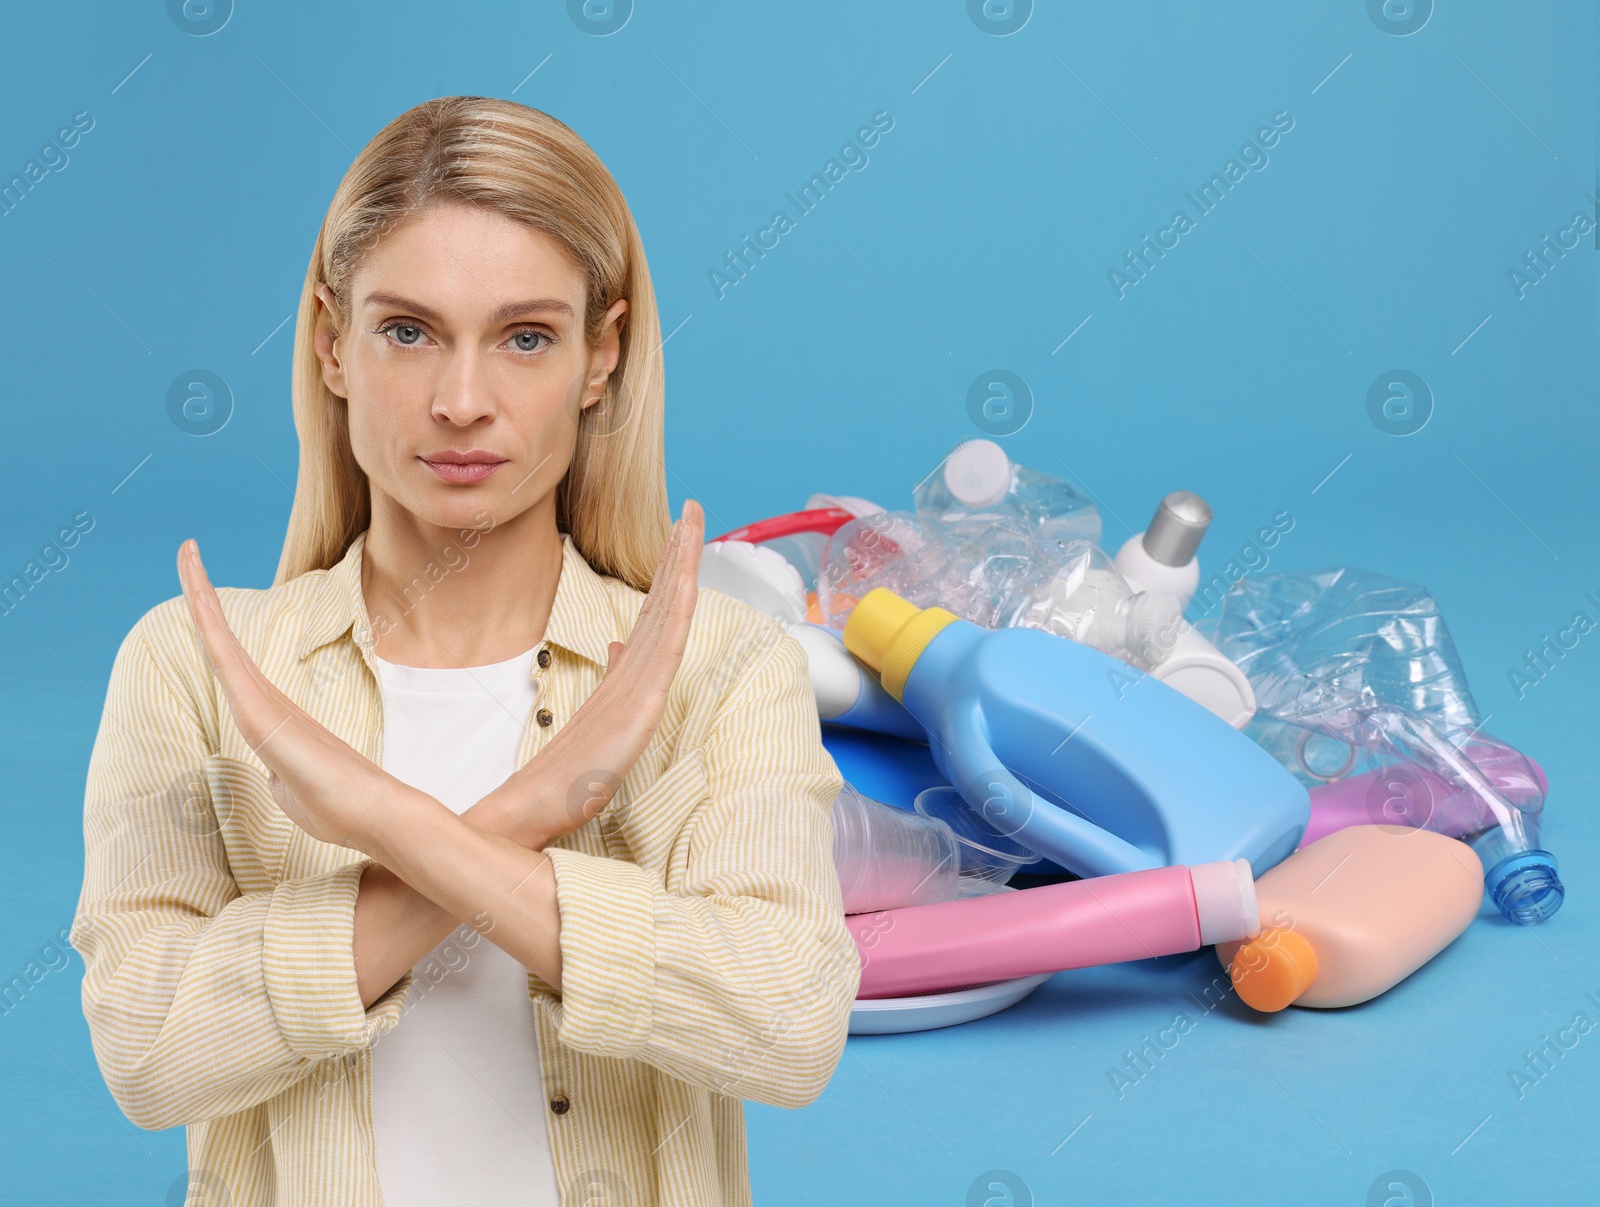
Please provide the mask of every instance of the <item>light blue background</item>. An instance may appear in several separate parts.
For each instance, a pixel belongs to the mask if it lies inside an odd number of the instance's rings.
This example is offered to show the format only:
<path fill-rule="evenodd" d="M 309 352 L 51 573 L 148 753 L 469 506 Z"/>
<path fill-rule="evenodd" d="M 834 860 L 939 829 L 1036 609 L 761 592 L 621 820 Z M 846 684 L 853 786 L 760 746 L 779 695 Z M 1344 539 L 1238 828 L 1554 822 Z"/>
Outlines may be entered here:
<path fill-rule="evenodd" d="M 1433 964 L 1375 1004 L 1340 1012 L 1201 1010 L 1192 997 L 1217 974 L 1211 957 L 1059 975 L 1010 1013 L 946 1032 L 853 1039 L 826 1094 L 802 1112 L 748 1108 L 757 1203 L 961 1204 L 983 1170 L 1010 1169 L 1040 1202 L 1361 1203 L 1379 1172 L 1413 1170 L 1443 1203 L 1592 1198 L 1600 1032 L 1591 1033 L 1519 1101 L 1507 1071 L 1600 996 L 1595 731 L 1600 632 L 1518 699 L 1507 671 L 1597 594 L 1594 235 L 1519 299 L 1506 271 L 1595 202 L 1595 19 L 1592 4 L 1442 1 L 1420 33 L 1387 34 L 1359 0 L 1321 3 L 1044 5 L 1018 34 L 987 34 L 959 3 L 764 6 L 649 2 L 608 38 L 584 33 L 559 4 L 242 2 L 220 33 L 190 37 L 157 1 L 9 6 L 0 89 L 0 177 L 19 171 L 47 137 L 84 109 L 95 127 L 0 225 L 0 315 L 6 432 L 0 577 L 16 573 L 74 512 L 91 512 L 94 530 L 0 625 L 5 790 L 0 980 L 19 972 L 71 917 L 80 881 L 83 777 L 114 649 L 141 612 L 178 591 L 172 556 L 195 535 L 219 584 L 267 586 L 277 562 L 297 460 L 287 389 L 293 313 L 317 225 L 351 154 L 404 107 L 442 93 L 513 95 L 570 123 L 611 167 L 643 228 L 666 330 L 672 499 L 700 498 L 718 530 L 798 506 L 815 489 L 868 495 L 894 507 L 957 440 L 976 434 L 965 399 L 976 376 L 1003 367 L 1030 383 L 1033 414 L 1004 444 L 1024 464 L 1070 474 L 1099 499 L 1113 548 L 1175 487 L 1202 491 L 1219 517 L 1202 553 L 1215 567 L 1280 510 L 1296 517 L 1272 569 L 1350 562 L 1428 585 L 1442 602 L 1491 730 L 1538 757 L 1552 781 L 1547 840 L 1562 861 L 1569 904 L 1548 926 L 1522 932 L 1487 914 Z M 8 1203 L 163 1204 L 183 1166 L 182 1132 L 142 1133 L 120 1115 L 99 1077 L 79 1008 L 77 956 L 0 1019 L 0 1154 Z M 1296 124 L 1255 172 L 1120 301 L 1106 274 L 1279 111 Z M 720 300 L 707 274 L 877 111 L 895 126 L 820 206 Z M 167 420 L 167 384 L 197 366 L 226 378 L 237 402 L 226 428 L 196 439 Z M 1421 374 L 1436 398 L 1430 422 L 1403 439 L 1378 430 L 1365 410 L 1368 383 L 1395 367 Z M 1106 1071 L 1182 1010 L 1196 1027 L 1119 1101 Z"/>

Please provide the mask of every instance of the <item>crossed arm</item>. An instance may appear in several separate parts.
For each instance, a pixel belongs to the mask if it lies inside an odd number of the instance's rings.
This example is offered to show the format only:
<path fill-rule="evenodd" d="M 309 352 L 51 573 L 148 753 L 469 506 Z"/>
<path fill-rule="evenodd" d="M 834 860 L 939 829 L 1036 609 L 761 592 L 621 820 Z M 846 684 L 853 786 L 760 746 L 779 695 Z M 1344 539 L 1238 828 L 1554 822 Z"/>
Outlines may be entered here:
<path fill-rule="evenodd" d="M 304 712 L 261 672 L 229 627 L 192 539 L 180 548 L 177 569 L 203 651 L 227 699 L 240 732 L 272 774 L 268 783 L 283 812 L 315 838 L 360 850 L 377 861 L 363 873 L 356 905 L 352 945 L 362 1005 L 374 1003 L 463 919 L 559 990 L 561 982 L 560 914 L 552 868 L 543 848 L 562 834 L 582 826 L 607 803 L 603 789 L 596 789 L 577 810 L 569 806 L 571 785 L 600 767 L 612 773 L 604 782 L 619 784 L 658 726 L 687 639 L 696 598 L 704 513 L 692 500 L 673 530 L 628 643 L 613 643 L 605 677 L 571 720 L 538 755 L 462 816 L 388 774 Z"/>
<path fill-rule="evenodd" d="M 693 1085 L 779 1106 L 803 1106 L 822 1092 L 840 1055 L 861 965 L 840 908 L 828 812 L 840 780 L 822 747 L 803 653 L 793 640 L 767 641 L 722 700 L 704 746 L 651 789 L 667 807 L 690 809 L 681 838 L 686 858 L 670 887 L 644 866 L 548 844 L 604 807 L 603 795 L 572 809 L 566 786 L 598 767 L 614 767 L 618 783 L 654 731 L 679 653 L 692 606 L 700 524 L 688 515 L 679 563 L 666 560 L 626 647 L 614 646 L 604 681 L 529 766 L 463 816 L 383 775 L 259 684 L 242 686 L 249 721 L 277 803 L 314 836 L 358 847 L 370 857 L 262 891 L 240 892 L 215 823 L 185 825 L 172 807 L 173 785 L 192 783 L 214 725 L 145 637 L 181 644 L 184 609 L 161 608 L 133 631 L 119 653 L 91 763 L 85 816 L 86 874 L 72 940 L 85 959 L 84 1008 L 99 1064 L 118 1103 L 138 1125 L 155 1129 L 223 1117 L 268 1101 L 336 1059 L 360 1051 L 400 1019 L 405 973 L 462 919 L 516 956 L 554 992 L 540 990 L 564 1043 L 591 1056 L 641 1060 Z M 234 652 L 214 596 L 203 583 L 186 583 L 187 604 L 214 640 L 218 680 L 261 675 Z M 307 766 L 335 781 L 301 790 Z M 262 791 L 256 772 L 244 768 L 247 792 Z"/>

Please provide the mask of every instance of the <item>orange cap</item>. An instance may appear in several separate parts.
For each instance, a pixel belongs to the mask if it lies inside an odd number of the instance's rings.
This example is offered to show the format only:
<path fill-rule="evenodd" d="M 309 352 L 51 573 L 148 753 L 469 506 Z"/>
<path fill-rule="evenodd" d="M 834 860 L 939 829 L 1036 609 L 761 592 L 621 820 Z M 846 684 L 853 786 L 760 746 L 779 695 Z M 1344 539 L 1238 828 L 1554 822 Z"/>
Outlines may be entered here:
<path fill-rule="evenodd" d="M 1318 957 L 1310 942 L 1292 929 L 1270 928 L 1237 949 L 1230 964 L 1230 978 L 1241 999 L 1257 1011 L 1276 1012 L 1291 1004 L 1310 988 L 1318 973 Z"/>

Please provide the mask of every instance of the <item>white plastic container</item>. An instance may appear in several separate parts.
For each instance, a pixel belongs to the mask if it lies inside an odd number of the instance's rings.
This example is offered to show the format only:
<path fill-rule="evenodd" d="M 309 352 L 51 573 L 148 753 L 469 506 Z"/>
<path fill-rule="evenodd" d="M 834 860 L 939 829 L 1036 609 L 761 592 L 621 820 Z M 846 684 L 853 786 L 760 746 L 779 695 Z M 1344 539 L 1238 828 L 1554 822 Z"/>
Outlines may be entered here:
<path fill-rule="evenodd" d="M 871 500 L 856 496 L 815 493 L 806 500 L 805 509 L 835 508 L 847 511 L 857 517 L 883 512 L 887 509 Z"/>
<path fill-rule="evenodd" d="M 1174 597 L 1181 611 L 1192 597 L 1199 581 L 1197 550 L 1213 517 L 1207 501 L 1191 492 L 1181 491 L 1166 495 L 1146 531 L 1129 539 L 1116 554 L 1115 565 L 1132 588 Z M 1188 623 L 1181 621 L 1173 635 L 1170 649 L 1151 672 L 1241 730 L 1251 720 L 1258 706 L 1247 675 Z"/>
<path fill-rule="evenodd" d="M 708 542 L 703 546 L 697 581 L 699 586 L 716 589 L 788 625 L 805 621 L 807 607 L 805 584 L 800 572 L 782 555 L 759 544 L 735 540 Z"/>
<path fill-rule="evenodd" d="M 1212 512 L 1205 500 L 1193 492 L 1179 491 L 1167 495 L 1162 501 L 1148 528 L 1125 542 L 1116 555 L 1115 564 L 1124 577 L 1144 590 L 1167 593 L 1176 597 L 1181 607 L 1187 607 L 1198 585 L 1199 569 L 1196 552 L 1212 520 Z"/>
<path fill-rule="evenodd" d="M 1171 649 L 1152 672 L 1156 677 L 1207 708 L 1237 729 L 1243 729 L 1255 714 L 1257 703 L 1247 675 L 1186 621 L 1181 622 Z"/>

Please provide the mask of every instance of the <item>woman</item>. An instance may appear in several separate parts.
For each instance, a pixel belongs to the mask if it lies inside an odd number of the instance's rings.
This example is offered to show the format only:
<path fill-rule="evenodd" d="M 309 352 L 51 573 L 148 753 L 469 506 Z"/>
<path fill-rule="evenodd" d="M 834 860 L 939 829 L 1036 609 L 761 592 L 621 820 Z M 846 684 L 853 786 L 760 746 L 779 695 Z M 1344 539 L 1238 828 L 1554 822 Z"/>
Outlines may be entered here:
<path fill-rule="evenodd" d="M 120 1106 L 142 1127 L 188 1126 L 191 1178 L 237 1206 L 750 1202 L 741 1098 L 798 1108 L 820 1094 L 840 1056 L 861 964 L 843 921 L 828 812 L 840 780 L 822 745 L 802 651 L 772 620 L 695 583 L 703 521 L 693 502 L 667 536 L 660 328 L 639 234 L 614 181 L 584 141 L 548 115 L 501 100 L 455 97 L 428 102 L 396 118 L 354 161 L 333 200 L 311 259 L 298 315 L 293 392 L 301 471 L 274 587 L 213 590 L 192 540 L 178 554 L 182 593 L 144 614 L 118 652 L 87 780 L 85 881 L 72 938 L 87 962 L 83 1001 L 100 1067 Z"/>

